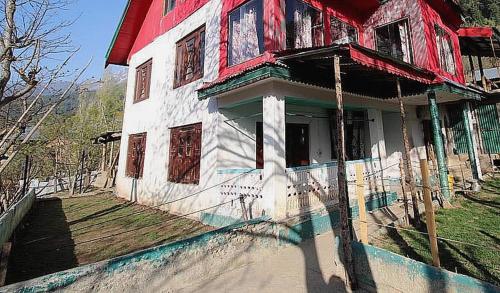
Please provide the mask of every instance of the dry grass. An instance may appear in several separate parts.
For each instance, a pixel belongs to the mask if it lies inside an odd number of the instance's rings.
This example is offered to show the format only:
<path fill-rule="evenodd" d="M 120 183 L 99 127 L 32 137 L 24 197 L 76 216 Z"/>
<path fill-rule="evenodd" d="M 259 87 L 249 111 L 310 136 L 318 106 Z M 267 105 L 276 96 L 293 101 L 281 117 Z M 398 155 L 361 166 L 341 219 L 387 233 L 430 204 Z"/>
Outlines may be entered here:
<path fill-rule="evenodd" d="M 28 217 L 24 228 L 18 233 L 10 261 L 7 279 L 8 283 L 12 283 L 75 267 L 81 265 L 95 262 L 115 257 L 146 248 L 178 240 L 208 231 L 210 227 L 205 226 L 198 222 L 184 218 L 179 218 L 172 215 L 117 199 L 110 194 L 98 194 L 98 195 L 74 198 L 58 198 L 37 202 L 32 212 Z"/>
<path fill-rule="evenodd" d="M 488 182 L 482 186 L 483 191 L 473 195 L 459 196 L 453 203 L 454 208 L 448 209 L 441 209 L 436 212 L 436 219 L 438 236 L 443 238 L 461 241 L 457 242 L 442 240 L 438 242 L 441 264 L 445 269 L 467 275 L 495 284 L 500 286 L 500 179 L 495 179 Z M 390 229 L 388 234 L 382 236 L 374 241 L 375 245 L 402 255 L 430 264 L 432 260 L 429 244 L 428 237 L 422 234 L 408 231 L 398 231 Z M 421 228 L 421 232 L 426 232 L 425 228 Z"/>

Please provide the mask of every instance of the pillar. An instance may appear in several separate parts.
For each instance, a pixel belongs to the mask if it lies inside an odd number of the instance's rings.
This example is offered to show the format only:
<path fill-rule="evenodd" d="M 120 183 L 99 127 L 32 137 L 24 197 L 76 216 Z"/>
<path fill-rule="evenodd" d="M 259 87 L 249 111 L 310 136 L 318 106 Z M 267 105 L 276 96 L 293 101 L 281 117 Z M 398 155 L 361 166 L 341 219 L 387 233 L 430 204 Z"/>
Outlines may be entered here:
<path fill-rule="evenodd" d="M 381 110 L 375 109 L 368 109 L 369 131 L 370 135 L 371 147 L 371 157 L 380 159 L 385 166 L 385 160 L 387 156 L 386 153 L 386 149 L 384 133 L 383 121 L 382 114 Z"/>
<path fill-rule="evenodd" d="M 472 121 L 472 117 L 470 107 L 470 102 L 464 102 L 463 107 L 463 120 L 466 137 L 467 146 L 468 154 L 471 166 L 471 170 L 473 175 L 473 178 L 477 180 L 482 178 L 481 170 L 479 164 L 477 144 L 473 135 L 472 129 L 473 129 Z"/>
<path fill-rule="evenodd" d="M 439 115 L 439 109 L 437 104 L 435 92 L 428 92 L 429 107 L 433 134 L 433 139 L 438 166 L 440 186 L 442 195 L 446 199 L 450 199 L 450 192 L 448 178 L 448 171 L 447 164 L 445 156 L 443 140 L 440 122 Z"/>
<path fill-rule="evenodd" d="M 273 95 L 268 95 L 263 98 L 263 139 L 264 159 L 263 182 L 263 208 L 270 213 L 269 216 L 276 220 L 282 219 L 286 217 L 286 186 L 287 182 L 286 177 L 286 164 L 285 145 L 286 125 L 285 98 Z"/>

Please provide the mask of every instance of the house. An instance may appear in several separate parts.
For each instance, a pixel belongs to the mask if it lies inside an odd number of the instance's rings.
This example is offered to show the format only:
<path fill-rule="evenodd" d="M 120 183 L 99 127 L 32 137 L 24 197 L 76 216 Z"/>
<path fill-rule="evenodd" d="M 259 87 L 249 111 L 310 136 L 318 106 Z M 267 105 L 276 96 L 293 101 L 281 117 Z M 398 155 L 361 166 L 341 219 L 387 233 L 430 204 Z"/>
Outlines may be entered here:
<path fill-rule="evenodd" d="M 348 182 L 354 181 L 356 165 L 362 164 L 367 183 L 365 192 L 368 202 L 389 204 L 395 199 L 389 183 L 400 179 L 399 161 L 404 152 L 397 84 L 399 83 L 406 111 L 411 155 L 417 177 L 418 160 L 432 157 L 439 169 L 441 191 L 449 197 L 446 128 L 443 122 L 449 104 L 457 107 L 470 161 L 476 177 L 480 176 L 476 138 L 472 135 L 471 102 L 485 100 L 485 90 L 467 85 L 462 58 L 460 40 L 461 12 L 455 0 L 337 0 L 129 0 L 107 56 L 107 64 L 130 66 L 116 193 L 121 197 L 199 219 L 210 224 L 223 224 L 236 219 L 248 219 L 264 215 L 280 219 L 336 204 L 338 200 L 336 117 L 334 59 L 339 58 L 345 111 L 345 133 Z"/>

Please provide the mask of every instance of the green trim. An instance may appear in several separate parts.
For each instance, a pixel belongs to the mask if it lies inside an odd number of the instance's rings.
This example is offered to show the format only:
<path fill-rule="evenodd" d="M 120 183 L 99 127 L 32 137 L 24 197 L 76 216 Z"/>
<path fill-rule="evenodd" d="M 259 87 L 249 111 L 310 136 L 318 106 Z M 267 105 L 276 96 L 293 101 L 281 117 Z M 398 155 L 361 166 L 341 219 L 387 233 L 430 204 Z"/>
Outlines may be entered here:
<path fill-rule="evenodd" d="M 325 212 L 325 210 L 313 212 L 304 220 L 290 227 L 282 228 L 278 231 L 280 240 L 284 242 L 283 244 L 298 244 L 308 239 L 314 238 L 316 236 L 331 231 L 340 226 L 340 213 L 337 207 L 336 209 Z M 392 192 L 373 194 L 366 199 L 366 207 L 367 211 L 371 212 L 391 205 L 398 200 L 397 193 Z M 356 202 L 350 202 L 350 212 L 353 219 L 357 219 L 359 216 L 359 207 Z"/>
<path fill-rule="evenodd" d="M 323 108 L 330 109 L 336 109 L 337 107 L 336 103 L 334 100 L 330 101 L 324 101 L 320 100 L 310 99 L 295 97 L 286 96 L 285 99 L 287 104 L 295 105 L 300 106 L 310 106 Z"/>
<path fill-rule="evenodd" d="M 125 8 L 121 18 L 118 26 L 115 32 L 111 43 L 109 47 L 105 56 L 106 63 L 107 63 L 109 56 L 114 46 L 119 34 L 119 32 L 122 26 L 129 9 L 131 2 L 131 0 L 128 0 Z"/>
<path fill-rule="evenodd" d="M 270 78 L 278 78 L 290 80 L 291 76 L 288 69 L 280 66 L 265 64 L 264 66 L 254 69 L 241 75 L 236 76 L 222 83 L 211 86 L 207 88 L 201 89 L 198 92 L 198 99 L 201 100 L 209 98 L 235 89 L 240 88 L 258 81 Z"/>
<path fill-rule="evenodd" d="M 226 227 L 224 226 L 239 224 L 244 222 L 244 219 L 240 218 L 235 218 L 228 216 L 224 216 L 216 214 L 210 213 L 202 212 L 200 218 L 200 220 L 203 224 L 208 225 L 214 227 Z"/>
<path fill-rule="evenodd" d="M 438 91 L 447 92 L 454 94 L 457 94 L 463 96 L 464 98 L 471 99 L 479 101 L 485 99 L 485 95 L 475 90 L 465 87 L 460 86 L 453 83 L 445 82 L 445 83 L 437 85 L 433 85 L 428 88 L 427 93 L 428 94 L 432 92 Z"/>
<path fill-rule="evenodd" d="M 450 199 L 450 193 L 448 177 L 448 170 L 445 156 L 443 139 L 442 134 L 439 116 L 439 110 L 436 99 L 436 94 L 433 92 L 429 92 L 428 96 L 433 136 L 434 143 L 436 156 L 438 164 L 439 174 L 441 193 L 445 199 Z"/>

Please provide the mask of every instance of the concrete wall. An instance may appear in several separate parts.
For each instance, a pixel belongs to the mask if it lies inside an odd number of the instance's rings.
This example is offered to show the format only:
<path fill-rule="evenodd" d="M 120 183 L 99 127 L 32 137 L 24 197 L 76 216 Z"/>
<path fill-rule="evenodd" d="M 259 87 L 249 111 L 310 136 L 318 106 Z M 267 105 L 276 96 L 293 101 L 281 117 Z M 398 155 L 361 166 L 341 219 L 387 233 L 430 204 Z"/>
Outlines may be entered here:
<path fill-rule="evenodd" d="M 0 248 L 4 243 L 8 242 L 13 233 L 24 217 L 30 210 L 35 200 L 35 196 L 34 189 L 31 189 L 26 196 L 25 196 L 15 204 L 8 209 L 0 218 Z"/>
<path fill-rule="evenodd" d="M 124 291 L 155 292 L 166 288 L 170 291 L 180 290 L 193 282 L 193 276 L 198 281 L 216 279 L 225 273 L 247 266 L 276 254 L 288 246 L 299 246 L 301 250 L 308 246 L 300 243 L 321 233 L 331 232 L 338 221 L 338 214 L 332 213 L 324 215 L 314 215 L 294 225 L 278 224 L 261 219 L 213 231 L 185 240 L 152 248 L 98 263 L 84 266 L 1 288 L 1 292 L 40 292 L 62 290 L 84 292 L 113 292 Z M 497 292 L 499 288 L 473 278 L 433 267 L 389 252 L 372 246 L 364 245 L 356 242 L 352 244 L 356 269 L 356 274 L 362 288 L 379 292 Z M 338 276 L 344 276 L 340 244 L 337 236 L 333 249 L 337 252 L 327 262 L 330 268 L 334 267 Z M 254 284 L 259 285 L 261 280 L 256 279 Z M 313 254 L 316 249 L 312 241 Z M 232 289 L 237 289 L 237 282 Z"/>

